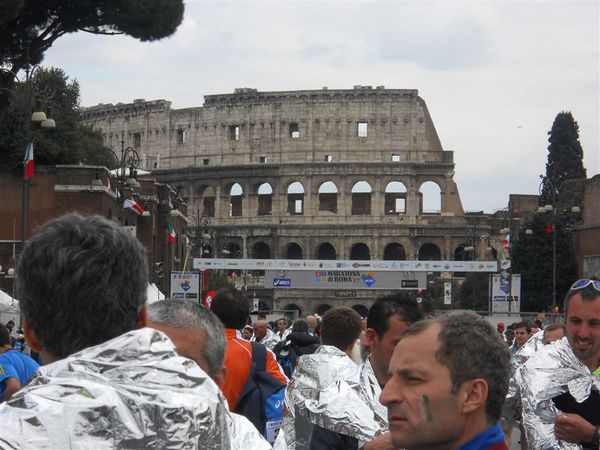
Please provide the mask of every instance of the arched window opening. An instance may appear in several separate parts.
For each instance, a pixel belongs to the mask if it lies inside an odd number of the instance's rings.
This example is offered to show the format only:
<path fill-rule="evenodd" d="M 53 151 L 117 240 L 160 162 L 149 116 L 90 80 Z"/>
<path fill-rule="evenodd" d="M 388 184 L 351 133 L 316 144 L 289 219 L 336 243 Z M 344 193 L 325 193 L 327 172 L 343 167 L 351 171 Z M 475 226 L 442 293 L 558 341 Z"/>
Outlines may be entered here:
<path fill-rule="evenodd" d="M 426 243 L 420 247 L 418 254 L 418 260 L 429 261 L 436 261 L 441 260 L 441 252 L 438 246 L 432 243 Z"/>
<path fill-rule="evenodd" d="M 286 253 L 286 259 L 303 259 L 303 251 L 299 244 L 295 243 L 291 243 L 287 246 Z"/>
<path fill-rule="evenodd" d="M 258 209 L 257 214 L 262 216 L 263 215 L 272 215 L 272 195 L 273 191 L 271 185 L 268 183 L 264 183 L 259 186 L 258 191 Z"/>
<path fill-rule="evenodd" d="M 243 189 L 239 183 L 235 183 L 230 190 L 230 194 L 229 217 L 238 217 L 242 216 L 243 212 L 242 207 Z"/>
<path fill-rule="evenodd" d="M 398 243 L 390 243 L 385 247 L 384 252 L 384 260 L 394 261 L 401 260 L 406 260 L 406 252 L 404 246 Z"/>
<path fill-rule="evenodd" d="M 369 183 L 365 181 L 359 181 L 352 186 L 351 194 L 352 198 L 351 215 L 371 215 L 371 197 L 372 189 Z"/>
<path fill-rule="evenodd" d="M 333 245 L 329 243 L 323 243 L 318 247 L 317 252 L 317 259 L 322 260 L 336 260 L 337 258 L 336 251 Z"/>
<path fill-rule="evenodd" d="M 352 306 L 352 309 L 358 313 L 362 318 L 366 318 L 368 314 L 369 310 L 368 308 L 363 305 L 359 304 L 357 304 Z"/>
<path fill-rule="evenodd" d="M 350 253 L 350 260 L 370 260 L 371 256 L 369 247 L 363 243 L 357 243 L 352 246 Z"/>
<path fill-rule="evenodd" d="M 420 186 L 419 193 L 419 210 L 420 214 L 439 214 L 441 211 L 441 190 L 438 184 L 432 181 L 427 181 Z"/>
<path fill-rule="evenodd" d="M 325 314 L 328 310 L 332 308 L 331 305 L 327 304 L 321 304 L 317 307 L 316 312 L 317 314 L 321 316 Z"/>
<path fill-rule="evenodd" d="M 385 190 L 385 198 L 384 202 L 385 214 L 387 215 L 404 214 L 406 211 L 406 186 L 402 183 L 397 181 L 393 181 L 388 183 Z"/>
<path fill-rule="evenodd" d="M 304 214 L 304 189 L 303 185 L 299 182 L 292 182 L 288 187 L 287 193 L 288 203 L 288 213 L 291 215 L 300 215 Z"/>
<path fill-rule="evenodd" d="M 200 194 L 202 198 L 202 215 L 209 217 L 215 217 L 215 204 L 216 194 L 215 189 L 211 186 L 206 186 Z"/>
<path fill-rule="evenodd" d="M 338 191 L 336 186 L 332 181 L 328 181 L 321 184 L 318 191 L 319 197 L 319 211 L 328 211 L 337 214 L 337 195 Z"/>

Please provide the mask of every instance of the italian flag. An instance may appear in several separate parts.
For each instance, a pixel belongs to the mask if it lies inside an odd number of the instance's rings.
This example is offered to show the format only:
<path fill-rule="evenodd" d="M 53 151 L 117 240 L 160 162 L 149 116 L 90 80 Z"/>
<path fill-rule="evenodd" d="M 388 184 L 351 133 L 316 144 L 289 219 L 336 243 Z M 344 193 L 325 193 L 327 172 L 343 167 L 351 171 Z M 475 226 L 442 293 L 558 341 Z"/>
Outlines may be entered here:
<path fill-rule="evenodd" d="M 168 244 L 174 244 L 176 239 L 176 233 L 174 229 L 171 225 L 171 224 L 167 222 L 167 228 L 166 232 L 167 236 L 167 240 Z"/>
<path fill-rule="evenodd" d="M 34 172 L 34 162 L 33 147 L 33 143 L 30 141 L 27 146 L 25 157 L 23 162 L 24 166 L 24 178 L 27 180 L 33 178 Z"/>
<path fill-rule="evenodd" d="M 138 204 L 135 200 L 129 199 L 125 199 L 124 203 L 123 204 L 123 209 L 125 209 L 129 208 L 136 212 L 139 216 L 144 211 L 142 206 Z"/>

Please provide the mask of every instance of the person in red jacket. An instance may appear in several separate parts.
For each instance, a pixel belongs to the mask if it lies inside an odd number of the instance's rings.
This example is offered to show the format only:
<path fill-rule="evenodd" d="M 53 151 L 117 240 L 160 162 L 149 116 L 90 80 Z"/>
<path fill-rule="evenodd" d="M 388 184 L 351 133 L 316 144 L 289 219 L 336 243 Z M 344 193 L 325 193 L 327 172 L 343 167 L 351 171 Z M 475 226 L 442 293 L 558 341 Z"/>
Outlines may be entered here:
<path fill-rule="evenodd" d="M 240 330 L 246 325 L 249 314 L 249 301 L 242 292 L 234 288 L 223 288 L 218 291 L 211 304 L 211 311 L 220 319 L 224 326 L 227 343 L 225 358 L 226 374 L 225 381 L 222 391 L 228 402 L 231 411 L 235 411 L 240 395 L 249 378 L 252 360 L 252 344 L 241 337 Z M 287 384 L 288 380 L 275 358 L 274 354 L 268 349 L 266 359 L 266 371 L 282 383 Z"/>

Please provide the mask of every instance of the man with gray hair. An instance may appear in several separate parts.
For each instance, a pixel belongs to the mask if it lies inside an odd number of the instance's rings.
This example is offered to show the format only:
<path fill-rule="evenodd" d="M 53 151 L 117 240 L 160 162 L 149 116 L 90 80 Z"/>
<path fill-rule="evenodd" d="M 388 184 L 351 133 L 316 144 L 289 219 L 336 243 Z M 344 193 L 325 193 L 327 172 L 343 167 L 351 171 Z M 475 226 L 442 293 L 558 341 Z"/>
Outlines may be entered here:
<path fill-rule="evenodd" d="M 224 385 L 226 370 L 224 363 L 226 344 L 224 328 L 219 319 L 210 311 L 190 300 L 164 300 L 148 305 L 148 326 L 164 332 L 174 343 L 179 354 L 196 362 L 215 382 L 221 389 Z M 229 411 L 227 421 L 229 429 L 232 449 L 241 450 L 268 450 L 272 448 L 247 418 Z"/>
<path fill-rule="evenodd" d="M 43 363 L 31 382 L 0 406 L 0 446 L 4 448 L 68 448 L 74 445 L 89 448 L 190 448 L 196 449 L 230 448 L 226 422 L 226 405 L 215 383 L 198 367 L 176 353 L 173 343 L 161 332 L 146 327 L 147 254 L 138 240 L 116 223 L 98 216 L 84 217 L 77 214 L 68 214 L 44 224 L 27 242 L 20 256 L 17 272 L 17 287 L 26 339 L 33 350 L 40 353 Z"/>
<path fill-rule="evenodd" d="M 416 322 L 407 329 L 394 351 L 389 368 L 391 376 L 381 395 L 381 403 L 388 408 L 389 427 L 393 444 L 398 448 L 412 449 L 481 450 L 507 450 L 501 428 L 497 423 L 500 416 L 511 373 L 510 354 L 501 337 L 492 325 L 473 311 L 451 312 L 437 320 L 425 320 Z"/>

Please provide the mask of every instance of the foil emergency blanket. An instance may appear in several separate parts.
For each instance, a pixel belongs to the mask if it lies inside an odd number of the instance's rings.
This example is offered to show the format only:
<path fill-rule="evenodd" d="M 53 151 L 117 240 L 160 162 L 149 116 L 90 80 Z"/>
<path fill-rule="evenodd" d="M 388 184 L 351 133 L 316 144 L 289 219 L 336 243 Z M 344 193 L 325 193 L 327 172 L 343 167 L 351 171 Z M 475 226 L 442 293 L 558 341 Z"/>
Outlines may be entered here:
<path fill-rule="evenodd" d="M 40 368 L 30 383 L 0 407 L 0 448 L 21 449 L 134 449 L 226 449 L 230 448 L 226 419 L 226 403 L 214 382 L 191 360 L 176 355 L 174 344 L 161 332 L 148 328 L 143 328 L 125 334 L 97 346 L 85 349 L 64 359 Z"/>
<path fill-rule="evenodd" d="M 227 418 L 227 423 L 230 434 L 232 450 L 271 450 L 271 446 L 265 438 L 259 433 L 254 425 L 245 417 L 229 411 Z M 214 450 L 219 450 L 216 446 Z"/>
<path fill-rule="evenodd" d="M 282 447 L 282 439 L 278 439 L 274 448 L 286 448 L 290 450 L 308 450 L 314 425 L 355 438 L 363 442 L 370 441 L 378 431 L 379 427 L 370 406 L 359 395 L 360 380 L 358 367 L 346 354 L 335 347 L 323 345 L 314 354 L 301 356 L 294 372 L 294 377 L 286 391 L 286 411 L 283 422 L 283 429 L 286 447 Z"/>
<path fill-rule="evenodd" d="M 540 349 L 544 346 L 543 341 L 543 330 L 540 330 L 528 339 L 528 340 L 521 348 L 516 351 L 511 360 L 512 370 L 513 375 L 510 380 L 507 395 L 502 409 L 501 422 L 504 427 L 514 427 L 516 423 L 515 419 L 516 411 L 520 402 L 520 391 L 516 379 L 516 374 L 527 360 Z"/>
<path fill-rule="evenodd" d="M 520 389 L 523 406 L 523 423 L 527 436 L 529 447 L 533 449 L 581 449 L 579 445 L 557 440 L 554 435 L 554 420 L 558 411 L 552 399 L 566 392 L 570 393 L 577 402 L 581 403 L 589 397 L 592 389 L 600 390 L 600 378 L 592 374 L 589 370 L 574 353 L 566 337 L 542 348 L 536 353 L 517 371 L 516 379 Z"/>
<path fill-rule="evenodd" d="M 267 333 L 264 338 L 259 342 L 264 345 L 267 349 L 272 350 L 278 342 L 280 342 L 278 335 L 271 330 L 267 329 Z"/>
<path fill-rule="evenodd" d="M 359 371 L 360 382 L 359 389 L 359 395 L 374 413 L 374 417 L 381 431 L 387 431 L 389 427 L 388 419 L 387 408 L 381 404 L 379 400 L 382 390 L 373 370 L 372 366 L 370 362 L 370 357 L 367 357 L 365 361 L 361 364 Z"/>

